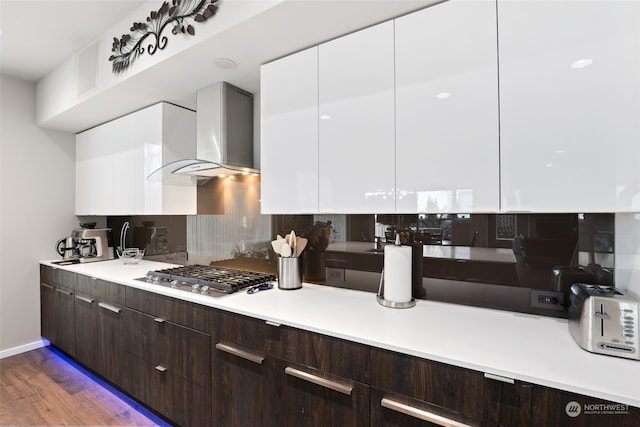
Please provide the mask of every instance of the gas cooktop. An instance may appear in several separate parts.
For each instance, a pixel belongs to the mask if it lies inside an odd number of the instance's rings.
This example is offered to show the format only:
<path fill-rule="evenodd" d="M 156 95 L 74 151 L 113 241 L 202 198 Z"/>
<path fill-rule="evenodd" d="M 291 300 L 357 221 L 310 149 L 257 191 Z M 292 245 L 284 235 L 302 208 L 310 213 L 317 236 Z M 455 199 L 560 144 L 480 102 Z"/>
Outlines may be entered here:
<path fill-rule="evenodd" d="M 136 280 L 208 296 L 217 297 L 227 295 L 245 288 L 256 286 L 276 280 L 273 275 L 249 271 L 201 265 L 191 265 L 157 270 L 148 272 L 145 277 Z"/>

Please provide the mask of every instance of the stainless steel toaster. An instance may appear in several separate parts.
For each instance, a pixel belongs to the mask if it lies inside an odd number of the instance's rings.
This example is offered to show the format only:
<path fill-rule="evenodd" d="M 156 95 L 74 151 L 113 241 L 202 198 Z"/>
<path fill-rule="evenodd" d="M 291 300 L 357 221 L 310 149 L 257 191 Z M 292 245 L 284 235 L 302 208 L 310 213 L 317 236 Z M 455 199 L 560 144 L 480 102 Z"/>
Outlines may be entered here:
<path fill-rule="evenodd" d="M 569 329 L 572 336 L 581 347 L 590 352 L 640 360 L 639 341 L 638 335 L 640 303 L 615 287 L 589 284 L 575 283 L 571 287 L 569 314 Z"/>

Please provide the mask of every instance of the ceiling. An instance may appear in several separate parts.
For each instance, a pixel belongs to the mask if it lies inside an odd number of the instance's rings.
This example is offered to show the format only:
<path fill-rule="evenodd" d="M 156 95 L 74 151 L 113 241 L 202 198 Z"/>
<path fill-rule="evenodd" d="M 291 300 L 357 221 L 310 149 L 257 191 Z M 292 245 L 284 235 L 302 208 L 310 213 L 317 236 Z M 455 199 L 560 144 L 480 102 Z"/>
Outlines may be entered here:
<path fill-rule="evenodd" d="M 194 109 L 197 90 L 223 80 L 254 93 L 259 92 L 259 75 L 260 65 L 269 61 L 354 31 L 422 8 L 442 0 L 286 0 L 271 2 L 274 6 L 204 41 L 195 42 L 192 47 L 87 98 L 81 103 L 42 123 L 42 127 L 78 132 L 160 101 L 166 101 Z M 104 32 L 134 12 L 145 3 L 149 3 L 149 10 L 162 4 L 162 0 L 0 0 L 0 55 L 0 73 L 36 82 Z M 214 66 L 215 58 L 230 58 L 238 65 L 231 71 Z M 225 13 L 224 2 L 239 1 L 248 3 L 267 0 L 218 0 L 218 15 Z M 141 20 L 145 16 L 133 16 L 134 20 Z"/>
<path fill-rule="evenodd" d="M 71 0 L 0 0 L 0 73 L 6 75 L 34 82 L 38 81 L 50 71 L 70 57 L 117 22 L 125 18 L 143 4 L 147 0 L 91 0 L 87 1 Z"/>

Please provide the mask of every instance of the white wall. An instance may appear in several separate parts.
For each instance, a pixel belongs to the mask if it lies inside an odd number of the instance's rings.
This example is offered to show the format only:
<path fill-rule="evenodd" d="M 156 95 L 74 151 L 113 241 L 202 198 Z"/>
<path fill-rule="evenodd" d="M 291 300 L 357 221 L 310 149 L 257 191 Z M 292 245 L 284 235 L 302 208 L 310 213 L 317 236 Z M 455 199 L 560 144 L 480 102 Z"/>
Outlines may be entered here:
<path fill-rule="evenodd" d="M 54 247 L 57 240 L 67 235 L 79 225 L 74 213 L 75 187 L 75 136 L 69 133 L 39 129 L 35 123 L 35 84 L 0 75 L 0 358 L 8 356 L 40 345 L 39 278 L 39 260 L 58 258 Z"/>

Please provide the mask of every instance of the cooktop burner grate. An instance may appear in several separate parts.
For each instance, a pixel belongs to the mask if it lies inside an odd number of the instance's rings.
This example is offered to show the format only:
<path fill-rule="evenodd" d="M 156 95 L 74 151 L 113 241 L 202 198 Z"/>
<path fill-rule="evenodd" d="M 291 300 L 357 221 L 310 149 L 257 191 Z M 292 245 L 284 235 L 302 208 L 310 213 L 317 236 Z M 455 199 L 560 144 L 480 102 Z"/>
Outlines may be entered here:
<path fill-rule="evenodd" d="M 249 271 L 201 265 L 191 265 L 187 266 L 175 267 L 148 272 L 144 280 L 150 283 L 160 284 L 204 294 L 209 294 L 209 289 L 215 290 L 226 294 L 235 292 L 241 289 L 275 280 L 274 275 Z"/>

